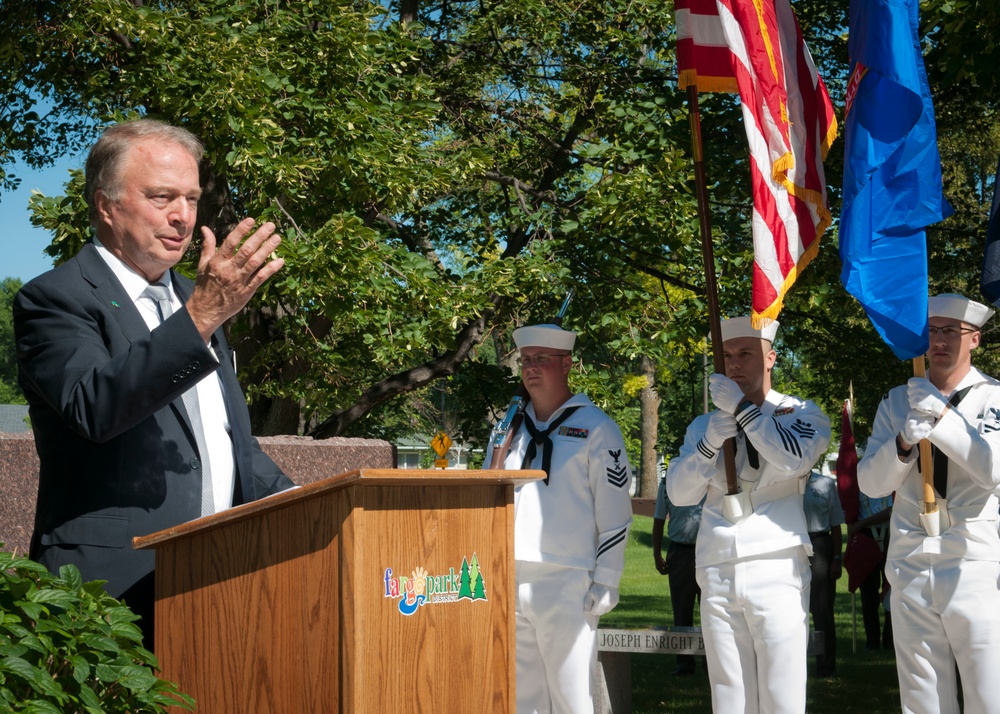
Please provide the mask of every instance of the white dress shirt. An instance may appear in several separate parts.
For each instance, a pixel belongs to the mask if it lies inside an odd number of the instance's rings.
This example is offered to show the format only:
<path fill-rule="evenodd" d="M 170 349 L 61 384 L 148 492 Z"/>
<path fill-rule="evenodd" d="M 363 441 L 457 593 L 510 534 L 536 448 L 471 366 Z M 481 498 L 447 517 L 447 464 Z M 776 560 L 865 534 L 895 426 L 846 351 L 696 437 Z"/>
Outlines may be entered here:
<path fill-rule="evenodd" d="M 208 459 L 212 481 L 215 513 L 231 507 L 235 480 L 235 461 L 231 430 L 225 405 L 222 383 L 217 370 L 199 381 L 196 385 L 205 440 L 209 453 L 200 455 L 202 459 Z M 145 322 L 151 331 L 160 325 L 159 311 L 155 302 L 141 295 L 150 283 L 112 253 L 95 238 L 94 242 L 99 253 L 120 281 Z M 168 270 L 158 282 L 170 288 L 171 306 L 175 312 L 184 306 L 172 288 L 171 275 Z"/>

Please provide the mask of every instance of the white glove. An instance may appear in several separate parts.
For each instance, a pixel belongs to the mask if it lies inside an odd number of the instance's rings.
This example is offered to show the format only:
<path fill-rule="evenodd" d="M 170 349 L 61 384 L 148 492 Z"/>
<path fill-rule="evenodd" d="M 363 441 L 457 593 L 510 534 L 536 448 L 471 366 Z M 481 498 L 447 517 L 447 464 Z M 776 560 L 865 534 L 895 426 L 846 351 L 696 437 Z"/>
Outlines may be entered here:
<path fill-rule="evenodd" d="M 940 417 L 948 405 L 948 401 L 940 391 L 925 378 L 912 377 L 907 382 L 907 395 L 910 408 L 931 416 L 936 419 Z"/>
<path fill-rule="evenodd" d="M 709 388 L 713 403 L 721 410 L 733 415 L 738 406 L 745 398 L 743 391 L 734 381 L 724 375 L 717 373 L 712 373 L 709 378 Z"/>
<path fill-rule="evenodd" d="M 732 438 L 736 436 L 738 426 L 735 418 L 731 414 L 724 411 L 716 411 L 711 413 L 706 429 L 704 440 L 706 444 L 717 451 L 721 449 L 727 439 Z"/>
<path fill-rule="evenodd" d="M 584 611 L 592 615 L 600 616 L 609 612 L 619 603 L 619 594 L 618 589 L 610 586 L 594 582 L 585 598 L 584 607 Z"/>
<path fill-rule="evenodd" d="M 908 412 L 903 429 L 900 433 L 903 440 L 912 446 L 917 444 L 923 439 L 927 439 L 935 425 L 935 421 L 933 417 L 913 409 Z"/>

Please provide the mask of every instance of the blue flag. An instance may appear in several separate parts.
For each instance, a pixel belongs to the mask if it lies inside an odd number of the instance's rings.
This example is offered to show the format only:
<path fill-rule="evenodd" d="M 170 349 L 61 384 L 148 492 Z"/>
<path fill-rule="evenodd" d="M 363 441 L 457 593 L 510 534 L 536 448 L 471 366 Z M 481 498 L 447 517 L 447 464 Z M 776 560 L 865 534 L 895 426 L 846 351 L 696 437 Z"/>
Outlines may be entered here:
<path fill-rule="evenodd" d="M 980 289 L 984 298 L 995 306 L 1000 307 L 1000 209 L 1000 167 L 999 161 L 995 179 L 993 198 L 988 226 L 981 277 Z"/>
<path fill-rule="evenodd" d="M 841 280 L 847 290 L 860 302 L 882 338 L 900 359 L 909 359 L 925 353 L 928 347 L 927 322 L 927 254 L 925 228 L 953 212 L 943 195 L 933 107 L 918 37 L 918 0 L 851 0 L 848 50 L 851 62 L 846 105 L 844 188 L 840 227 Z"/>

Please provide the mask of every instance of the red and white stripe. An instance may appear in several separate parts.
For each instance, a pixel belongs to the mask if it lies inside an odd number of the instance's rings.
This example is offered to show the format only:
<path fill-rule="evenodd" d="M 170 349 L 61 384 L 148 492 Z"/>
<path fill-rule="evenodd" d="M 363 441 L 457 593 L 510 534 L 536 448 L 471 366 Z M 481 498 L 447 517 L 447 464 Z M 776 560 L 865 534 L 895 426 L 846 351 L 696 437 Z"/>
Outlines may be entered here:
<path fill-rule="evenodd" d="M 675 21 L 677 36 L 677 47 L 676 51 L 679 74 L 679 85 L 682 89 L 694 84 L 699 91 L 738 92 L 732 54 L 729 50 L 724 29 L 720 19 L 716 0 L 675 0 Z"/>
<path fill-rule="evenodd" d="M 830 224 L 822 162 L 838 130 L 831 101 L 804 42 L 788 0 L 677 0 L 678 66 L 681 86 L 696 85 L 700 91 L 730 91 L 739 90 L 749 146 L 754 207 L 753 215 L 754 261 L 752 312 L 755 325 L 777 318 L 784 297 L 800 272 L 818 252 L 820 236 Z M 721 74 L 728 60 L 731 75 L 728 79 Z"/>

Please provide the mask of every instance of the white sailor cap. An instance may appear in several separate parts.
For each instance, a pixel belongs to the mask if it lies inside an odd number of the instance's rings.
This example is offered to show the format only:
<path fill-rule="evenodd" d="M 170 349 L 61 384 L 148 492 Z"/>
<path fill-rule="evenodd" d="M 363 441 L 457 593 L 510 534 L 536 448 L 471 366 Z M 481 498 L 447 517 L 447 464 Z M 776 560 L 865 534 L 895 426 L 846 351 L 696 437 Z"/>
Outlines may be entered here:
<path fill-rule="evenodd" d="M 528 347 L 545 347 L 559 350 L 572 351 L 575 343 L 576 336 L 575 332 L 564 330 L 555 324 L 539 324 L 516 329 L 513 333 L 513 338 L 518 350 Z"/>
<path fill-rule="evenodd" d="M 757 329 L 753 328 L 750 316 L 745 316 L 721 320 L 722 342 L 732 339 L 744 337 L 752 337 L 774 342 L 779 323 L 773 320 L 763 327 Z"/>
<path fill-rule="evenodd" d="M 929 297 L 928 302 L 928 317 L 942 317 L 954 319 L 973 325 L 980 328 L 991 318 L 995 311 L 987 306 L 958 294 L 948 293 Z"/>

